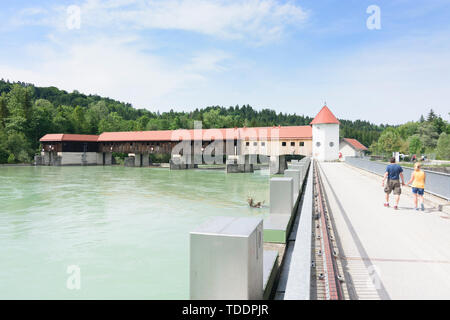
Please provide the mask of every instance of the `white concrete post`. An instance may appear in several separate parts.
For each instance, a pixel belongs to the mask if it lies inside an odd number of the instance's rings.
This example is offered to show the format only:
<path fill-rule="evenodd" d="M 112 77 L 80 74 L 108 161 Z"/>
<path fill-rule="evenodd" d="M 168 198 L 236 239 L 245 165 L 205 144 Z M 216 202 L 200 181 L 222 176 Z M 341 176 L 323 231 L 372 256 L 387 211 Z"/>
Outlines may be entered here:
<path fill-rule="evenodd" d="M 287 169 L 289 170 L 285 170 L 284 175 L 285 177 L 289 177 L 293 178 L 293 199 L 294 205 L 299 195 L 300 181 L 300 172 L 299 170 L 291 169 Z"/>
<path fill-rule="evenodd" d="M 190 299 L 200 300 L 236 299 L 240 300 L 263 299 L 263 222 L 261 218 L 216 217 L 206 222 L 190 233 Z"/>
<path fill-rule="evenodd" d="M 293 208 L 293 186 L 294 182 L 293 178 L 289 177 L 284 177 L 280 178 L 270 178 L 270 214 L 287 214 L 291 215 Z"/>

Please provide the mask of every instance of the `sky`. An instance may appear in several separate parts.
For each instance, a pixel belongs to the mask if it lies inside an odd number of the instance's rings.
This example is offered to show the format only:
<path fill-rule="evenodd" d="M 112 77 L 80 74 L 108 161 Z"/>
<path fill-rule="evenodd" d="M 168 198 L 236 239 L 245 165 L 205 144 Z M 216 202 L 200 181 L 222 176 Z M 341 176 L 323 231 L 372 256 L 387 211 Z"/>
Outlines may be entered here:
<path fill-rule="evenodd" d="M 285 113 L 314 116 L 326 102 L 337 118 L 353 120 L 360 119 L 378 123 L 401 124 L 427 114 L 431 108 L 449 121 L 450 102 L 450 0 L 393 0 L 383 1 L 369 0 L 77 0 L 18 0 L 12 1 L 0 0 L 0 78 L 31 83 L 40 86 L 54 86 L 71 92 L 75 90 L 87 94 L 96 94 L 131 103 L 134 107 L 163 112 L 168 110 L 187 111 L 212 105 L 229 106 L 249 104 L 258 110 L 268 108 Z"/>

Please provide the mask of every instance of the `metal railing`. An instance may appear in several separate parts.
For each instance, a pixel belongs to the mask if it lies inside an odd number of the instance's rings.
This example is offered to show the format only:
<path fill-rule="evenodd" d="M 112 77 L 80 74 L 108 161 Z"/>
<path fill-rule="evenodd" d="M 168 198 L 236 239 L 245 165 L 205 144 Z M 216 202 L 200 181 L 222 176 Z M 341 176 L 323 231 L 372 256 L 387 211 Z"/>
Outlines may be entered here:
<path fill-rule="evenodd" d="M 443 198 L 450 201 L 450 174 L 435 172 L 428 170 L 424 170 L 426 173 L 426 179 L 425 192 L 427 192 Z M 384 175 L 386 168 L 387 164 L 376 161 L 372 161 L 364 158 L 352 157 L 346 157 L 345 162 L 356 167 L 360 168 L 379 175 Z M 409 181 L 409 180 L 414 169 L 402 166 L 405 182 Z"/>

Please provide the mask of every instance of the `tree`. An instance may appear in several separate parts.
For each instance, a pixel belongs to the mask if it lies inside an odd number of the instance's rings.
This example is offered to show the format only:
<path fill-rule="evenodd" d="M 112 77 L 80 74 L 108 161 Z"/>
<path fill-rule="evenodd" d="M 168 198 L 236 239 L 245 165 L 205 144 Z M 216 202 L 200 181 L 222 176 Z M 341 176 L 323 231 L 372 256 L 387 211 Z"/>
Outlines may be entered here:
<path fill-rule="evenodd" d="M 414 135 L 409 138 L 409 153 L 412 154 L 421 154 L 422 152 L 422 143 L 419 137 L 420 136 Z"/>
<path fill-rule="evenodd" d="M 432 122 L 436 119 L 436 115 L 434 111 L 432 110 L 434 109 L 430 109 L 430 111 L 427 117 L 427 122 Z"/>
<path fill-rule="evenodd" d="M 402 139 L 406 139 L 411 136 L 417 133 L 418 127 L 419 127 L 419 123 L 411 121 L 410 121 L 398 127 L 398 129 L 397 129 Z"/>
<path fill-rule="evenodd" d="M 422 143 L 426 150 L 431 150 L 435 148 L 437 144 L 437 141 L 439 137 L 439 135 L 436 130 L 432 123 L 426 122 L 421 124 L 418 128 L 418 134 Z"/>
<path fill-rule="evenodd" d="M 7 105 L 6 93 L 2 93 L 0 97 L 0 127 L 5 127 L 5 124 L 7 119 L 9 115 L 9 111 Z"/>
<path fill-rule="evenodd" d="M 437 158 L 443 160 L 450 160 L 450 135 L 444 132 L 439 136 L 439 138 L 437 143 L 436 154 Z"/>
<path fill-rule="evenodd" d="M 399 152 L 402 147 L 404 146 L 404 142 L 399 135 L 394 129 L 390 128 L 383 132 L 378 141 L 378 151 L 379 149 L 382 153 L 386 153 L 389 154 L 393 152 Z"/>
<path fill-rule="evenodd" d="M 83 108 L 79 106 L 77 106 L 73 111 L 70 118 L 74 129 L 74 132 L 79 134 L 88 133 L 88 124 L 85 117 L 85 112 Z"/>

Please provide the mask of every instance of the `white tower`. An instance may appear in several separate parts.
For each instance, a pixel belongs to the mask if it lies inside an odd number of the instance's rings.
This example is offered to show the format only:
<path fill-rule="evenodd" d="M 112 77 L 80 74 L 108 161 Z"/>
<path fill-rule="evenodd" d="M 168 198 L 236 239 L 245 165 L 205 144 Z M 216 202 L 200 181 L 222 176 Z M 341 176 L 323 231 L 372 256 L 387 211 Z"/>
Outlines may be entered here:
<path fill-rule="evenodd" d="M 339 156 L 339 127 L 340 123 L 326 105 L 325 105 L 316 116 L 311 123 L 312 127 L 312 154 L 313 158 L 319 161 L 331 161 L 338 160 Z"/>

